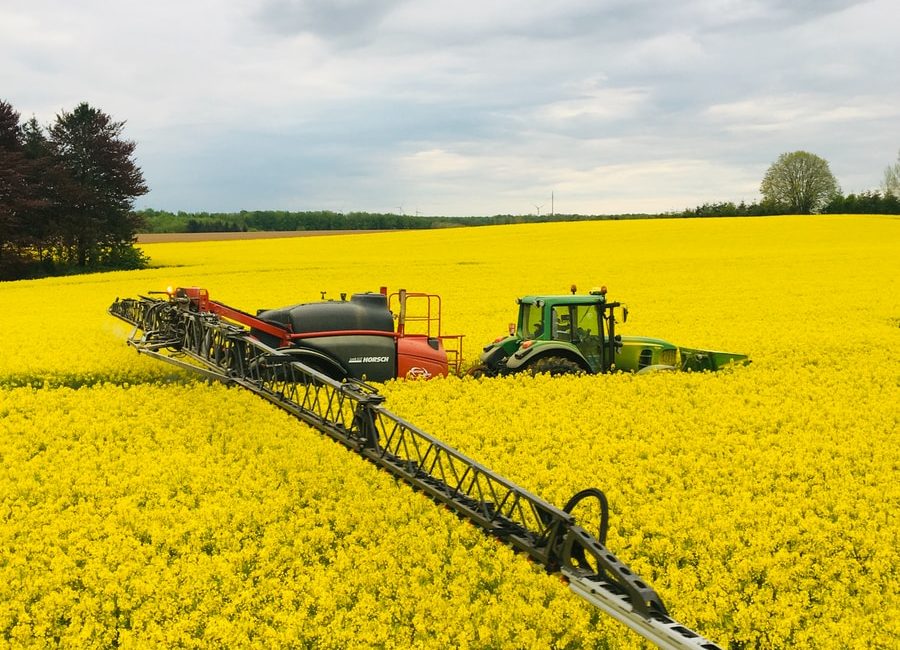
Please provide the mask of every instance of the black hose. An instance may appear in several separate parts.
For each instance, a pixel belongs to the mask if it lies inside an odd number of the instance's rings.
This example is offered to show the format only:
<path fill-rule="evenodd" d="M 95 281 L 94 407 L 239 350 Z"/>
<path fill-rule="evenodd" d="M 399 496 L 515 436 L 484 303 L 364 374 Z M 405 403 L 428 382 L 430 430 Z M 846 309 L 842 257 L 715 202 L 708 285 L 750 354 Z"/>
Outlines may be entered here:
<path fill-rule="evenodd" d="M 573 495 L 564 507 L 563 510 L 567 513 L 571 514 L 574 507 L 584 499 L 590 497 L 595 497 L 599 501 L 601 510 L 600 517 L 600 524 L 598 534 L 598 541 L 605 546 L 608 529 L 609 509 L 607 497 L 599 488 L 587 488 Z"/>

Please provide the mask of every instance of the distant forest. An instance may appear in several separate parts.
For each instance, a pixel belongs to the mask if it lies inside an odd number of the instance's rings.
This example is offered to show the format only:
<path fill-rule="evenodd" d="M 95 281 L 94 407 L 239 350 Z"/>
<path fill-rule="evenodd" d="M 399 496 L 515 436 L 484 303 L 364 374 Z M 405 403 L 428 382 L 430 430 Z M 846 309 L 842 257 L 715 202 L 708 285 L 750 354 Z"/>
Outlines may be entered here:
<path fill-rule="evenodd" d="M 243 211 L 233 213 L 207 212 L 190 213 L 181 211 L 175 213 L 151 209 L 137 211 L 142 225 L 139 232 L 154 233 L 195 232 L 286 231 L 375 230 L 427 229 L 472 226 L 575 221 L 624 220 L 659 218 L 762 216 L 784 214 L 786 210 L 764 203 L 708 203 L 681 211 L 658 214 L 618 214 L 596 215 L 566 214 L 474 216 L 470 217 L 445 217 L 362 212 L 341 213 L 323 210 L 317 211 L 285 211 L 281 210 Z M 821 211 L 827 214 L 900 214 L 900 199 L 890 194 L 882 195 L 878 190 L 859 194 L 837 195 Z"/>
<path fill-rule="evenodd" d="M 141 232 L 154 233 L 189 232 L 284 231 L 377 230 L 427 229 L 472 226 L 572 221 L 642 219 L 658 215 L 635 214 L 613 215 L 580 215 L 568 214 L 528 215 L 504 215 L 468 217 L 438 217 L 362 212 L 340 213 L 329 211 L 242 211 L 235 213 L 192 213 L 182 212 L 174 213 L 150 209 L 137 212 L 143 223 Z"/>

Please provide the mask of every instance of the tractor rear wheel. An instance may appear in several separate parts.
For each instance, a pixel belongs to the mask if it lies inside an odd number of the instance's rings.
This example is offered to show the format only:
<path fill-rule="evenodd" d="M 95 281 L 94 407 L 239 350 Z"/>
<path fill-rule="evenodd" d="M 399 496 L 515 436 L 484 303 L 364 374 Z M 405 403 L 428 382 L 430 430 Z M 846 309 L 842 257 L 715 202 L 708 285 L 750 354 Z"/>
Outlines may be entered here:
<path fill-rule="evenodd" d="M 579 374 L 585 372 L 578 363 L 570 359 L 556 356 L 548 356 L 539 359 L 528 366 L 528 369 L 533 376 L 542 373 L 547 373 L 554 376 L 569 374 Z"/>

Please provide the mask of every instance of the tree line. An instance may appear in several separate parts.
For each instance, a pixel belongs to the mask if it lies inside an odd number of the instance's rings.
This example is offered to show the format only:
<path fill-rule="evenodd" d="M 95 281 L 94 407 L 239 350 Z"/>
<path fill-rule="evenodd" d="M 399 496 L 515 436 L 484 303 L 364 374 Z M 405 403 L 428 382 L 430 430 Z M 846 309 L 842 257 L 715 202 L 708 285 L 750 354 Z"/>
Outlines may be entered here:
<path fill-rule="evenodd" d="M 858 193 L 851 193 L 847 195 L 838 194 L 832 197 L 821 207 L 821 214 L 900 214 L 900 199 L 894 194 L 882 194 L 880 190 L 868 190 Z M 803 214 L 786 206 L 768 203 L 763 201 L 747 203 L 743 201 L 737 203 L 730 201 L 704 203 L 694 208 L 689 208 L 679 212 L 677 216 L 693 217 L 770 216 L 784 214 Z"/>
<path fill-rule="evenodd" d="M 503 215 L 460 217 L 445 217 L 362 212 L 339 213 L 325 210 L 315 211 L 243 211 L 230 213 L 212 212 L 170 212 L 151 209 L 137 211 L 144 223 L 144 232 L 156 233 L 177 232 L 291 231 L 378 230 L 431 229 L 465 226 L 501 225 L 558 221 L 613 220 L 648 218 L 647 214 L 588 215 L 570 214 L 521 215 Z"/>
<path fill-rule="evenodd" d="M 360 212 L 340 213 L 329 211 L 243 211 L 232 213 L 177 213 L 148 209 L 140 212 L 147 232 L 205 232 L 299 230 L 311 231 L 420 229 L 558 221 L 609 220 L 649 218 L 758 216 L 786 214 L 900 214 L 900 161 L 886 169 L 881 189 L 843 195 L 827 161 L 816 155 L 801 150 L 783 154 L 769 167 L 760 185 L 761 200 L 749 203 L 727 201 L 708 203 L 692 208 L 660 214 L 582 215 L 578 214 L 498 215 L 483 217 L 439 217 Z"/>
<path fill-rule="evenodd" d="M 135 143 L 122 138 L 124 123 L 83 102 L 70 112 L 62 111 L 51 125 L 44 127 L 33 117 L 25 122 L 10 103 L 0 100 L 0 280 L 121 268 L 138 268 L 146 265 L 146 258 L 133 245 L 136 231 L 142 227 L 141 217 L 133 212 L 133 199 L 149 191 L 133 158 Z"/>
<path fill-rule="evenodd" d="M 748 204 L 744 202 L 737 204 L 730 202 L 706 203 L 695 208 L 682 211 L 680 215 L 691 217 L 726 216 L 754 216 L 788 214 L 900 214 L 900 154 L 897 162 L 885 169 L 884 178 L 880 189 L 843 195 L 827 161 L 816 155 L 801 150 L 782 154 L 768 169 L 760 185 L 761 201 Z"/>

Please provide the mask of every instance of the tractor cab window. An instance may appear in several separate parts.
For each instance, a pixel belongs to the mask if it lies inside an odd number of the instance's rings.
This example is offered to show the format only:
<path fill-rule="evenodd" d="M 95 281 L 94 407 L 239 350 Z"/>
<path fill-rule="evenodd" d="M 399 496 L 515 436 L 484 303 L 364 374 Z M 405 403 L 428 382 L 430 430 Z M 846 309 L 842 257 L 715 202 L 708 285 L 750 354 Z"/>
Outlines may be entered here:
<path fill-rule="evenodd" d="M 603 340 L 597 306 L 593 305 L 578 305 L 572 309 L 575 321 L 574 337 L 573 341 L 578 349 L 584 356 L 591 368 L 596 372 L 602 367 L 603 355 Z"/>
<path fill-rule="evenodd" d="M 570 306 L 557 306 L 552 309 L 552 324 L 551 336 L 553 340 L 565 341 L 570 342 L 573 340 L 572 333 L 572 323 Z"/>
<path fill-rule="evenodd" d="M 527 339 L 536 339 L 542 336 L 544 329 L 542 308 L 535 304 L 521 303 L 521 325 L 523 337 Z"/>
<path fill-rule="evenodd" d="M 596 337 L 600 335 L 600 331 L 597 308 L 593 305 L 579 305 L 574 308 L 574 312 L 576 324 L 576 339 L 581 340 L 590 337 Z"/>

